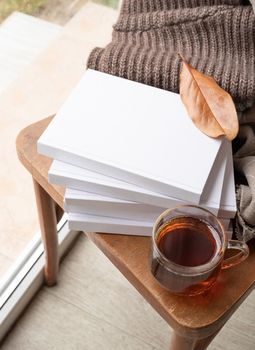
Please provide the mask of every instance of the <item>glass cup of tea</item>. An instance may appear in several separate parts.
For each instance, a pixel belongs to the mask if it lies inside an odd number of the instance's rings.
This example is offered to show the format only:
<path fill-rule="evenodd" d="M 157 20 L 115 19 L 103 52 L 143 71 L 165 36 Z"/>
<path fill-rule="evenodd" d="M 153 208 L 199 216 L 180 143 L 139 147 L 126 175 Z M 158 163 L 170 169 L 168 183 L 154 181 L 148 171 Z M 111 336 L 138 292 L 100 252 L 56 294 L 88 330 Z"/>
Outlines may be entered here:
<path fill-rule="evenodd" d="M 150 256 L 151 270 L 153 275 L 161 285 L 173 293 L 185 295 L 195 295 L 203 293 L 214 285 L 221 270 L 235 265 L 246 259 L 249 254 L 249 249 L 246 243 L 235 240 L 228 240 L 224 230 L 219 220 L 209 211 L 200 207 L 192 205 L 185 205 L 167 210 L 160 215 L 156 221 L 153 228 L 151 258 Z M 225 260 L 224 255 L 227 249 L 236 250 L 240 252 Z"/>

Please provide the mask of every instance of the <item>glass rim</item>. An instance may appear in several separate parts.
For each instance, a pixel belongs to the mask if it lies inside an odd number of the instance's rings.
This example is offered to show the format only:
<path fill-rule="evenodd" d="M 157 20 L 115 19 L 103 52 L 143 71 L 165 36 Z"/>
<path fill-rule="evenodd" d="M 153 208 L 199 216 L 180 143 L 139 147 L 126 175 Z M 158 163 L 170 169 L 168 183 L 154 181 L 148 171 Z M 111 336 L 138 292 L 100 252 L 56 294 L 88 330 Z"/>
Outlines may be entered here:
<path fill-rule="evenodd" d="M 173 273 L 177 273 L 183 275 L 198 275 L 202 272 L 204 272 L 212 270 L 219 264 L 223 257 L 225 250 L 227 246 L 227 239 L 225 231 L 222 224 L 214 214 L 208 210 L 198 205 L 193 205 L 186 204 L 180 205 L 166 210 L 158 216 L 153 226 L 152 236 L 153 248 L 158 253 L 159 259 L 157 256 L 156 259 L 165 263 L 165 268 L 169 270 Z M 204 264 L 196 266 L 186 266 L 175 263 L 167 258 L 159 249 L 156 240 L 156 232 L 158 231 L 157 227 L 162 219 L 168 214 L 174 211 L 183 208 L 195 208 L 213 216 L 220 228 L 222 234 L 221 245 L 219 251 L 215 253 L 210 261 Z M 218 230 L 215 231 L 219 234 Z"/>

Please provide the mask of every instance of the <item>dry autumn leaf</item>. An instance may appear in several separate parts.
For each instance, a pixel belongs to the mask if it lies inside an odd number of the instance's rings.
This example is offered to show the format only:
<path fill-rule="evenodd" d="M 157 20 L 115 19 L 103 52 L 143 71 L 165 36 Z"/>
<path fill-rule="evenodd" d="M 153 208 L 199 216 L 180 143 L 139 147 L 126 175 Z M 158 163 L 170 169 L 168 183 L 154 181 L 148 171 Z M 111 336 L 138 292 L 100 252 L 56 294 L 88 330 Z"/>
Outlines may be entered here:
<path fill-rule="evenodd" d="M 225 134 L 227 139 L 231 141 L 236 137 L 239 128 L 238 119 L 235 106 L 231 97 L 228 93 L 219 86 L 213 78 L 203 74 L 190 65 L 183 59 L 183 64 L 180 77 L 180 95 L 189 115 L 197 127 L 204 133 L 209 136 L 215 138 Z"/>

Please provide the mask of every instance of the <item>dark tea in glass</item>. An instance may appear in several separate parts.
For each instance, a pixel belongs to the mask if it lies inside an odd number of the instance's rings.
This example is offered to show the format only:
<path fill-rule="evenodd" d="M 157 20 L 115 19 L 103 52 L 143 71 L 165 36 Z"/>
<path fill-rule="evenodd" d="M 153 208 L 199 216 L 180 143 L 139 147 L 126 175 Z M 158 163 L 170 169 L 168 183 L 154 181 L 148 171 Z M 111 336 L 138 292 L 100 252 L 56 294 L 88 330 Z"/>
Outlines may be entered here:
<path fill-rule="evenodd" d="M 202 293 L 213 286 L 222 267 L 233 265 L 245 259 L 248 254 L 248 248 L 245 243 L 237 241 L 230 241 L 228 242 L 222 226 L 216 217 L 208 211 L 202 208 L 195 206 L 181 206 L 181 207 L 166 211 L 158 218 L 154 226 L 153 233 L 153 239 L 151 258 L 151 272 L 160 284 L 172 292 L 177 294 L 194 295 Z M 228 248 L 241 250 L 242 254 L 236 258 L 232 258 L 232 262 L 227 260 L 223 262 L 224 251 Z"/>

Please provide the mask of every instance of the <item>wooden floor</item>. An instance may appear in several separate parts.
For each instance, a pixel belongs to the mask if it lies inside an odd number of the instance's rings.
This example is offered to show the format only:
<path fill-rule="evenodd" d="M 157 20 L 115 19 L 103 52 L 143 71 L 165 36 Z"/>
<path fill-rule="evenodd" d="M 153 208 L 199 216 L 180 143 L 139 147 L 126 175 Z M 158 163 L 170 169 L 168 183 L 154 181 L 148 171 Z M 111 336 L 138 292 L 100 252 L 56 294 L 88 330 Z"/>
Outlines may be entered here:
<path fill-rule="evenodd" d="M 147 350 L 168 350 L 170 331 L 164 320 L 160 318 L 150 306 L 126 280 L 97 248 L 81 234 L 72 250 L 62 263 L 58 286 L 51 288 L 44 287 L 32 302 L 2 345 L 1 350 L 46 350 L 50 349 L 59 350 Z M 209 347 L 208 350 L 255 350 L 255 293 L 252 293 Z"/>
<path fill-rule="evenodd" d="M 0 157 L 2 165 L 0 171 L 0 278 L 6 273 L 11 265 L 29 242 L 38 229 L 36 207 L 35 209 L 32 181 L 27 185 L 21 179 L 23 170 L 17 159 L 15 147 L 15 139 L 20 129 L 19 124 L 24 117 L 20 109 L 21 101 L 13 99 L 9 106 L 9 113 L 2 109 L 7 94 L 12 90 L 12 86 L 15 82 L 32 62 L 58 37 L 62 30 L 62 27 L 21 13 L 15 12 L 6 19 L 0 26 L 0 140 Z M 18 120 L 15 119 L 14 107 L 16 103 L 16 110 L 20 113 Z M 20 88 L 20 94 L 25 89 L 25 85 L 22 91 Z"/>
<path fill-rule="evenodd" d="M 0 26 L 0 92 L 4 91 L 24 70 L 27 66 L 33 62 L 37 55 L 41 54 L 44 49 L 60 34 L 62 27 L 58 25 L 18 12 L 15 12 L 7 18 Z"/>
<path fill-rule="evenodd" d="M 29 53 L 35 52 L 39 45 L 32 44 L 35 51 L 29 49 L 31 42 L 28 46 L 29 51 L 25 50 L 25 46 L 29 41 L 25 34 L 29 31 L 30 21 L 35 22 L 30 17 L 25 15 L 19 18 L 19 24 L 15 21 L 7 22 L 9 28 L 14 24 L 19 26 L 19 30 L 11 30 L 11 36 L 22 34 L 20 40 L 22 55 L 12 55 L 11 57 L 19 73 L 14 82 L 0 93 L 0 160 L 2 165 L 0 169 L 0 279 L 7 272 L 17 257 L 30 241 L 38 229 L 38 222 L 32 181 L 31 177 L 19 161 L 16 154 L 15 141 L 19 132 L 28 125 L 55 113 L 63 103 L 84 72 L 88 55 L 95 46 L 103 47 L 110 41 L 113 24 L 116 20 L 117 12 L 109 8 L 92 3 L 88 3 L 61 29 L 61 33 L 38 55 L 34 59 L 21 74 L 20 70 L 22 58 L 26 57 L 29 61 L 31 57 Z M 6 71 L 4 75 L 4 66 L 1 71 L 1 62 L 7 64 L 10 69 L 10 62 L 6 60 L 12 47 L 2 50 L 0 44 L 0 92 L 2 75 L 5 76 L 6 86 L 14 76 Z M 46 37 L 50 38 L 49 31 L 55 35 L 61 27 L 51 24 L 47 33 L 44 21 L 39 20 L 36 25 L 37 36 L 41 30 L 45 32 L 45 39 L 40 41 L 45 45 Z M 0 43 L 4 36 L 0 29 Z M 2 31 L 8 31 L 6 26 Z"/>

